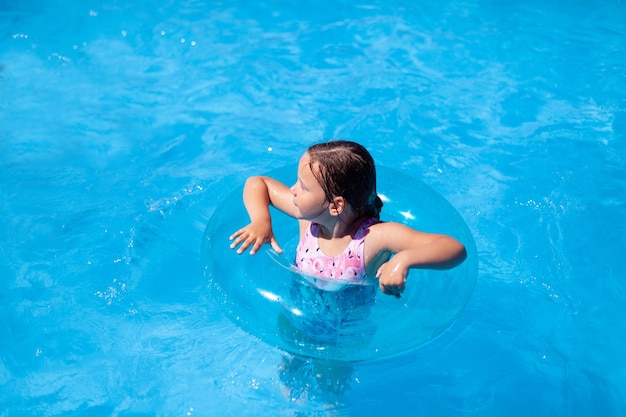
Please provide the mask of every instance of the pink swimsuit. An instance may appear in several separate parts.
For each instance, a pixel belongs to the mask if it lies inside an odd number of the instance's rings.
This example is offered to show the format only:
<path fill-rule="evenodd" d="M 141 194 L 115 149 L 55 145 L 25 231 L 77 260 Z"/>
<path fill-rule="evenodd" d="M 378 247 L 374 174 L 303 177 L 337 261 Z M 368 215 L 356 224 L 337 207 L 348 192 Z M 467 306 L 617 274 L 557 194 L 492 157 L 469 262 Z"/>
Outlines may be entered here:
<path fill-rule="evenodd" d="M 380 221 L 374 218 L 368 218 L 359 227 L 352 240 L 344 252 L 338 256 L 332 257 L 323 254 L 318 244 L 318 238 L 320 230 L 320 225 L 316 223 L 311 223 L 301 238 L 296 251 L 296 266 L 305 273 L 326 278 L 361 283 L 366 280 L 367 276 L 365 269 L 363 253 L 364 239 L 367 233 L 368 227 Z"/>

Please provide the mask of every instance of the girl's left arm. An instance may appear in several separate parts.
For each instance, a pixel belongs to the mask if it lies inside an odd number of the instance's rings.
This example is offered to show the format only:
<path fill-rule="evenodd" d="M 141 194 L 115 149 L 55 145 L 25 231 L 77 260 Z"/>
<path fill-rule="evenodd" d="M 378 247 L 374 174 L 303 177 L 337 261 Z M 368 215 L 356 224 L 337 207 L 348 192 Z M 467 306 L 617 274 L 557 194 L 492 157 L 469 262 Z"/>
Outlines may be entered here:
<path fill-rule="evenodd" d="M 373 249 L 378 253 L 385 251 L 395 254 L 390 260 L 379 267 L 376 273 L 382 293 L 399 296 L 404 290 L 409 269 L 414 268 L 448 269 L 460 264 L 466 257 L 465 246 L 453 237 L 441 234 L 434 234 L 417 231 L 407 226 L 397 223 L 390 222 L 378 224 L 372 229 L 374 239 L 367 239 L 375 245 Z"/>

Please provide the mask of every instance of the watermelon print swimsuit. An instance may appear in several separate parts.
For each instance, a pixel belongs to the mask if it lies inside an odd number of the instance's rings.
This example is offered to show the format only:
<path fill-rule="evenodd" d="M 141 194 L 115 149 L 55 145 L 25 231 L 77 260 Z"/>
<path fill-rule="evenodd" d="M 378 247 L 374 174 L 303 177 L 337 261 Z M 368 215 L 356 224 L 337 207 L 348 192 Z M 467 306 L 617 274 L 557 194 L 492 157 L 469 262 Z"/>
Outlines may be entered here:
<path fill-rule="evenodd" d="M 367 278 L 364 261 L 363 254 L 364 239 L 367 233 L 368 227 L 380 221 L 374 218 L 368 218 L 360 225 L 353 238 L 344 252 L 337 256 L 333 257 L 325 255 L 321 250 L 318 244 L 318 240 L 320 229 L 320 225 L 316 223 L 311 223 L 301 238 L 296 251 L 296 265 L 301 271 L 305 273 L 330 279 L 334 279 L 356 283 L 363 283 Z"/>

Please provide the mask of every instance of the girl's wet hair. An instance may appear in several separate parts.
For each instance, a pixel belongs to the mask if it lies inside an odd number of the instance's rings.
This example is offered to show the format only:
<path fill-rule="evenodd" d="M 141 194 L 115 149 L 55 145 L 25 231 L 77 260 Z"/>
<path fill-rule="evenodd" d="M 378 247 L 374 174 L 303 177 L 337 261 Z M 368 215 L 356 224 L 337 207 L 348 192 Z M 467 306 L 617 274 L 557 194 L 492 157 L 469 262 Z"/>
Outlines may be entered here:
<path fill-rule="evenodd" d="M 332 201 L 334 197 L 340 196 L 346 199 L 354 211 L 357 218 L 363 216 L 373 217 L 379 219 L 383 203 L 376 193 L 376 174 L 375 165 L 372 157 L 365 147 L 357 143 L 343 140 L 338 140 L 316 144 L 310 147 L 307 151 L 310 157 L 311 169 L 326 195 L 328 201 Z"/>

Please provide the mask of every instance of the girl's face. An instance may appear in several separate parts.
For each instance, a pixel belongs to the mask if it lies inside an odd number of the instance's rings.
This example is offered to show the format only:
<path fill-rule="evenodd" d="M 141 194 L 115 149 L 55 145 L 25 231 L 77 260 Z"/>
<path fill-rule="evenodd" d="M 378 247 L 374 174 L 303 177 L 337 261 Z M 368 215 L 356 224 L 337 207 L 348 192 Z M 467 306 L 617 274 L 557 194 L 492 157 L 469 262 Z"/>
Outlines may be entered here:
<path fill-rule="evenodd" d="M 298 168 L 298 177 L 297 181 L 290 189 L 293 196 L 293 202 L 299 212 L 299 218 L 307 220 L 313 220 L 318 218 L 322 215 L 329 212 L 328 208 L 330 204 L 322 188 L 311 170 L 311 160 L 307 152 L 305 153 L 300 160 Z M 313 164 L 313 169 L 316 169 L 315 164 Z"/>

